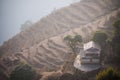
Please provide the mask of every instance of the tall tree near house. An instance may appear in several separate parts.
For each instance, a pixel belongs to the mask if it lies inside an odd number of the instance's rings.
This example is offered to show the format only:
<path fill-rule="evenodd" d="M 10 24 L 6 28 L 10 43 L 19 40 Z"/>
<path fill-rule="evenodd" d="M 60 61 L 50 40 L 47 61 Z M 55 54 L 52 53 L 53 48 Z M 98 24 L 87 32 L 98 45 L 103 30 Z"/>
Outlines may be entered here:
<path fill-rule="evenodd" d="M 106 33 L 101 31 L 96 31 L 93 36 L 92 39 L 93 41 L 99 43 L 100 45 L 104 45 L 105 44 L 108 37 Z"/>
<path fill-rule="evenodd" d="M 120 56 L 120 19 L 116 20 L 113 24 L 114 29 L 113 32 L 113 37 L 111 43 L 112 48 L 114 53 L 115 58 L 119 60 Z"/>
<path fill-rule="evenodd" d="M 101 53 L 100 57 L 101 55 L 100 59 L 101 63 L 104 63 L 105 56 L 107 55 L 106 52 L 106 45 L 107 47 L 106 42 L 108 38 L 108 37 L 106 33 L 101 31 L 96 31 L 93 36 L 92 39 L 93 41 L 99 43 L 100 46 L 101 44 L 101 50 L 102 48 Z"/>
<path fill-rule="evenodd" d="M 75 55 L 77 53 L 76 49 L 78 44 L 79 45 L 82 41 L 82 39 L 81 35 L 75 35 L 73 38 L 71 35 L 67 35 L 69 36 L 64 37 L 64 39 L 66 43 L 70 48 Z"/>

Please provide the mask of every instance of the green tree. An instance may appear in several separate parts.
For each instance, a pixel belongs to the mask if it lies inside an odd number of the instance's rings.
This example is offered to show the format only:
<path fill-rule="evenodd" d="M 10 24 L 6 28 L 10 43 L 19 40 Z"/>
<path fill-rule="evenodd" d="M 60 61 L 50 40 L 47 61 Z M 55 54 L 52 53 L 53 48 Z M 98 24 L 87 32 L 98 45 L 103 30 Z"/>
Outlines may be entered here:
<path fill-rule="evenodd" d="M 69 36 L 64 37 L 64 39 L 66 43 L 71 49 L 73 52 L 74 53 L 76 54 L 77 53 L 76 49 L 78 44 L 79 45 L 82 41 L 82 37 L 79 35 L 75 35 L 73 38 L 71 35 L 67 35 Z"/>
<path fill-rule="evenodd" d="M 96 31 L 93 36 L 92 40 L 100 44 L 104 44 L 106 41 L 108 37 L 106 33 L 105 32 L 97 31 Z"/>
<path fill-rule="evenodd" d="M 113 33 L 113 37 L 111 43 L 112 48 L 116 59 L 119 59 L 120 57 L 120 19 L 118 20 L 116 20 L 113 24 L 114 28 Z"/>
<path fill-rule="evenodd" d="M 79 43 L 83 42 L 82 41 L 82 36 L 78 35 L 75 35 L 74 40 Z"/>
<path fill-rule="evenodd" d="M 21 64 L 17 67 L 16 67 L 14 71 L 12 71 L 12 73 L 10 75 L 10 80 L 35 80 L 36 76 L 36 73 L 34 69 L 30 66 L 26 64 Z"/>
<path fill-rule="evenodd" d="M 106 33 L 101 31 L 96 31 L 93 36 L 92 39 L 93 41 L 99 43 L 99 45 L 101 45 L 102 50 L 101 48 L 101 53 L 100 57 L 101 55 L 100 59 L 101 63 L 104 63 L 107 53 L 106 52 L 107 47 L 105 46 L 107 46 L 106 42 L 107 42 L 108 37 Z"/>
<path fill-rule="evenodd" d="M 119 72 L 115 69 L 111 67 L 108 68 L 100 72 L 96 75 L 96 80 L 120 80 L 120 72 Z"/>
<path fill-rule="evenodd" d="M 114 36 L 117 35 L 119 35 L 120 37 L 120 30 L 119 32 L 120 28 L 120 19 L 119 19 L 113 22 L 115 23 L 113 23 L 114 29 Z"/>

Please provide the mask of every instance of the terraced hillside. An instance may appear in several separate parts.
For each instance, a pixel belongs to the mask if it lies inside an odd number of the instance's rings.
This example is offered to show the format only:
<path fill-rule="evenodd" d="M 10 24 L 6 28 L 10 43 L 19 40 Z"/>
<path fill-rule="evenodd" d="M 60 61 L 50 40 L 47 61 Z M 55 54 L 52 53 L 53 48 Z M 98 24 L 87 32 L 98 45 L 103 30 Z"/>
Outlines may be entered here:
<path fill-rule="evenodd" d="M 59 69 L 61 64 L 62 65 L 65 60 L 67 60 L 69 53 L 70 50 L 69 49 L 65 44 L 63 40 L 64 37 L 69 34 L 72 35 L 79 34 L 83 36 L 84 42 L 88 41 L 93 33 L 97 30 L 107 30 L 109 34 L 110 33 L 111 25 L 109 25 L 111 21 L 112 21 L 115 19 L 120 17 L 119 14 L 120 16 L 119 0 L 83 0 L 83 1 L 76 3 L 70 5 L 70 6 L 54 11 L 49 15 L 43 18 L 39 21 L 33 25 L 33 26 L 26 30 L 21 32 L 3 44 L 0 48 L 0 54 L 4 54 L 9 55 L 9 56 L 2 58 L 1 57 L 0 63 L 3 67 L 11 66 L 11 68 L 9 67 L 8 70 L 10 69 L 19 62 L 20 61 L 18 60 L 27 62 L 37 68 L 41 68 L 42 70 L 47 68 L 53 70 Z M 8 65 L 7 62 L 9 61 L 12 63 Z"/>

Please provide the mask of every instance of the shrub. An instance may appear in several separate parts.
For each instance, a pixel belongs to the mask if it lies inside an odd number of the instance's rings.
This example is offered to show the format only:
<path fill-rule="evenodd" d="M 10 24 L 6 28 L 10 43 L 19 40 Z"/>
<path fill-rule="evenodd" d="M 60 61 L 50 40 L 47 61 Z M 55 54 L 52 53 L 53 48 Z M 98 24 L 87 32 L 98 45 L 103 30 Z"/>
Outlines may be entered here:
<path fill-rule="evenodd" d="M 59 80 L 59 77 L 57 76 L 48 76 L 48 79 L 46 80 Z"/>
<path fill-rule="evenodd" d="M 61 75 L 59 80 L 74 80 L 74 78 L 72 74 L 68 73 L 63 73 L 65 74 Z"/>
<path fill-rule="evenodd" d="M 87 73 L 81 71 L 77 69 L 76 70 L 74 74 L 73 73 L 74 80 L 88 80 L 88 76 Z"/>
<path fill-rule="evenodd" d="M 96 75 L 96 80 L 120 80 L 120 72 L 119 72 L 115 69 L 111 67 L 108 68 L 98 73 L 97 77 Z"/>
<path fill-rule="evenodd" d="M 64 73 L 64 74 L 60 76 L 59 80 L 88 80 L 87 74 L 85 73 L 76 73 L 72 74 L 68 73 Z"/>
<path fill-rule="evenodd" d="M 36 76 L 36 73 L 34 69 L 30 66 L 26 64 L 20 64 L 19 66 L 14 69 L 14 71 L 12 71 L 11 75 L 10 73 L 10 80 L 35 80 Z"/>

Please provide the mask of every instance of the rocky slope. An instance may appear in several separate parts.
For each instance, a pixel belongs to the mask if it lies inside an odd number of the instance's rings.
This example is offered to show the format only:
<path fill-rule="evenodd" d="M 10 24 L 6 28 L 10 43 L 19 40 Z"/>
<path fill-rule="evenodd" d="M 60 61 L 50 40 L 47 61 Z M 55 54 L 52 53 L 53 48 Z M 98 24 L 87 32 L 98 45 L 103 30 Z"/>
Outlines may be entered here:
<path fill-rule="evenodd" d="M 107 30 L 109 34 L 110 32 L 111 34 L 110 29 L 112 29 L 109 24 L 110 24 L 110 22 L 117 18 L 119 18 L 120 11 L 119 4 L 120 1 L 118 0 L 83 0 L 83 1 L 76 3 L 70 5 L 70 6 L 57 10 L 54 11 L 49 15 L 43 18 L 39 21 L 33 25 L 33 26 L 26 30 L 21 32 L 3 44 L 0 48 L 0 54 L 5 54 L 10 56 L 6 56 L 0 60 L 2 67 L 5 66 L 3 67 L 12 66 L 6 69 L 11 69 L 11 67 L 15 65 L 20 61 L 24 61 L 28 63 L 37 68 L 44 69 L 56 70 L 56 69 L 60 68 L 60 64 L 61 66 L 67 58 L 69 54 L 69 49 L 65 44 L 63 40 L 64 37 L 69 34 L 72 35 L 78 34 L 82 35 L 83 38 L 85 42 L 89 40 L 91 35 L 92 34 L 97 30 Z M 9 62 L 9 66 L 8 64 Z"/>

